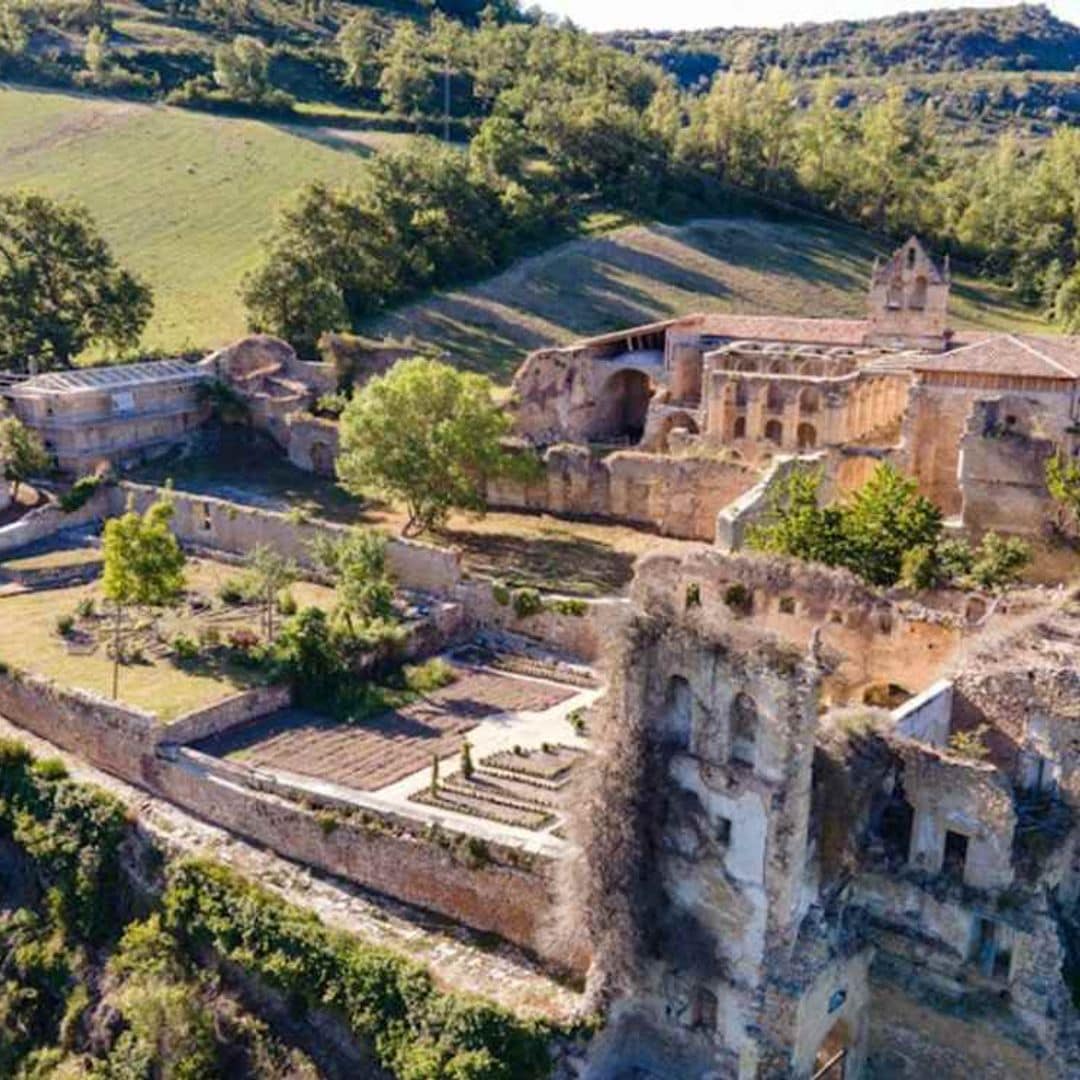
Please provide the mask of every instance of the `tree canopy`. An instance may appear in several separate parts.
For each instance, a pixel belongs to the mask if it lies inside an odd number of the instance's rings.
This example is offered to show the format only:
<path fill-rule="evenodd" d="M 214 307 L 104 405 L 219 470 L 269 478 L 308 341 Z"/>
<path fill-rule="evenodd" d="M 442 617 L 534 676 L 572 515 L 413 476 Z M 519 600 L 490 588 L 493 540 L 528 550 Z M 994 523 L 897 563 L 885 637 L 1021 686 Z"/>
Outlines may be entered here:
<path fill-rule="evenodd" d="M 12 495 L 17 497 L 19 485 L 24 481 L 49 469 L 51 462 L 50 457 L 36 432 L 28 428 L 16 417 L 0 417 L 0 472 L 12 486 Z"/>
<path fill-rule="evenodd" d="M 447 364 L 418 357 L 398 362 L 386 375 L 372 379 L 352 399 L 340 417 L 341 449 L 337 464 L 339 477 L 347 490 L 360 497 L 374 491 L 403 503 L 409 513 L 404 531 L 409 536 L 443 524 L 452 508 L 482 513 L 486 508 L 486 481 L 514 468 L 514 460 L 501 443 L 510 432 L 511 420 L 493 399 L 491 382 L 480 375 L 460 372 Z"/>
<path fill-rule="evenodd" d="M 135 347 L 153 309 L 150 287 L 119 265 L 85 209 L 76 205 L 59 203 L 37 194 L 0 193 L 0 367 L 21 372 L 69 366 L 88 345 L 104 345 L 121 351 Z"/>

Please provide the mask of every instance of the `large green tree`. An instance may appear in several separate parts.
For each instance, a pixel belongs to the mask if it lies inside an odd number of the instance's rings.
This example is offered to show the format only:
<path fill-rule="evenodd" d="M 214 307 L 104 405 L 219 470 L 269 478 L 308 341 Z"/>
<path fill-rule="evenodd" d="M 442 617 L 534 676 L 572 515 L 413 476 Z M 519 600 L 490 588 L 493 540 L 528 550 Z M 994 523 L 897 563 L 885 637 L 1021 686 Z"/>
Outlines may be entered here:
<path fill-rule="evenodd" d="M 184 571 L 185 555 L 170 527 L 173 507 L 167 497 L 156 501 L 141 516 L 130 502 L 124 515 L 109 520 L 104 528 L 102 586 L 105 597 L 114 605 L 114 624 L 112 697 L 118 694 L 119 667 L 122 659 L 121 634 L 125 610 L 131 606 L 154 608 L 173 605 L 179 600 L 185 585 Z"/>
<path fill-rule="evenodd" d="M 493 399 L 491 382 L 480 375 L 459 372 L 447 364 L 419 357 L 399 362 L 386 375 L 373 379 L 353 397 L 341 416 L 341 451 L 337 464 L 339 477 L 348 491 L 361 496 L 373 490 L 403 503 L 409 515 L 403 533 L 411 536 L 444 523 L 452 508 L 483 512 L 486 507 L 486 481 L 513 468 L 513 459 L 501 445 L 512 424 L 507 414 Z"/>
<path fill-rule="evenodd" d="M 31 477 L 45 472 L 51 464 L 51 459 L 37 434 L 15 417 L 0 417 L 0 472 L 11 485 L 12 498 L 17 497 L 20 484 Z"/>
<path fill-rule="evenodd" d="M 84 207 L 56 202 L 37 193 L 0 193 L 0 367 L 22 372 L 68 366 L 89 345 L 105 345 L 122 351 L 134 347 L 152 312 L 152 290 L 136 276 L 119 266 Z"/>

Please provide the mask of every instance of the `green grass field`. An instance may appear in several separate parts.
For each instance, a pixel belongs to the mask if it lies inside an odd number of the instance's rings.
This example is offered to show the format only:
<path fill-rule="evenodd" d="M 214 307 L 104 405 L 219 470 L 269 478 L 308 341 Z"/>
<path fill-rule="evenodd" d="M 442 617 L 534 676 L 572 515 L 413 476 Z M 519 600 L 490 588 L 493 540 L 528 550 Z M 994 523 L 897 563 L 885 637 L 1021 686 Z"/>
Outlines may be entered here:
<path fill-rule="evenodd" d="M 216 347 L 246 330 L 238 289 L 244 273 L 258 262 L 261 242 L 281 205 L 308 180 L 358 183 L 367 156 L 412 136 L 335 124 L 334 115 L 288 124 L 222 117 L 158 106 L 50 92 L 0 89 L 0 189 L 21 186 L 79 200 L 87 205 L 122 261 L 142 273 L 155 289 L 156 309 L 143 341 L 146 348 L 175 351 Z M 517 262 L 505 272 L 475 286 L 429 297 L 369 322 L 360 330 L 443 352 L 506 383 L 526 350 L 691 311 L 736 311 L 821 316 L 862 314 L 870 262 L 886 249 L 857 230 L 804 219 L 743 217 L 709 219 L 680 226 L 635 225 L 601 231 Z M 1045 331 L 1040 319 L 1012 304 L 1004 292 L 960 276 L 954 294 L 954 322 Z"/>
<path fill-rule="evenodd" d="M 148 348 L 170 350 L 221 345 L 245 331 L 244 311 L 237 292 L 243 274 L 258 261 L 260 240 L 270 228 L 277 208 L 306 182 L 318 179 L 342 183 L 359 181 L 365 157 L 378 148 L 409 137 L 379 132 L 351 131 L 336 141 L 327 129 L 221 117 L 164 107 L 58 93 L 0 89 L 0 189 L 23 187 L 80 200 L 88 207 L 123 263 L 142 273 L 155 289 L 155 314 L 143 341 Z"/>
<path fill-rule="evenodd" d="M 696 221 L 682 226 L 627 226 L 602 235 L 572 241 L 537 256 L 520 261 L 505 272 L 477 286 L 435 296 L 370 321 L 362 330 L 369 337 L 387 337 L 431 351 L 447 351 L 468 366 L 508 381 L 525 351 L 690 312 L 733 312 L 811 316 L 859 317 L 865 313 L 866 292 L 873 259 L 890 248 L 855 229 L 803 219 L 768 220 L 743 216 Z M 951 305 L 954 325 L 1047 332 L 1047 325 L 1032 312 L 1017 306 L 1003 289 L 956 274 Z"/>

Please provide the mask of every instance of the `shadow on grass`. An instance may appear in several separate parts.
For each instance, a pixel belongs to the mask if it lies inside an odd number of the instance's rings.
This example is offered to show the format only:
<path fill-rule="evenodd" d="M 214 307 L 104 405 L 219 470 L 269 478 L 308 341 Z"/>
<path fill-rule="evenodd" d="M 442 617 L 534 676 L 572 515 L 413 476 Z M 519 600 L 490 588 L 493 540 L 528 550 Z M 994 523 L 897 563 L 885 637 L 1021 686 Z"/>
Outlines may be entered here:
<path fill-rule="evenodd" d="M 497 578 L 517 587 L 526 586 L 573 595 L 591 597 L 616 594 L 622 591 L 632 579 L 635 557 L 631 554 L 616 551 L 606 544 L 583 538 L 524 535 L 512 533 L 479 533 L 445 528 L 435 535 L 435 540 L 459 547 L 469 571 Z"/>

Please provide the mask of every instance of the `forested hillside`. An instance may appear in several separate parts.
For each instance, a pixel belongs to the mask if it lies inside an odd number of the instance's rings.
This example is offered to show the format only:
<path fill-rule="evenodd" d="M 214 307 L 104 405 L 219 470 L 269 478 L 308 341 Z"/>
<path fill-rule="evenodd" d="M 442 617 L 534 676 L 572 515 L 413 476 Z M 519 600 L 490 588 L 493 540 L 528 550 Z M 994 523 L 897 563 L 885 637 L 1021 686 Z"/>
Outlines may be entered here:
<path fill-rule="evenodd" d="M 795 75 L 817 75 L 827 72 L 841 76 L 878 75 L 889 73 L 968 72 L 978 70 L 1075 72 L 1080 65 L 1080 29 L 1056 17 L 1042 4 L 987 9 L 967 8 L 913 12 L 872 20 L 793 24 L 774 29 L 722 28 L 684 32 L 618 32 L 605 36 L 609 42 L 658 62 L 688 86 L 711 77 L 717 69 L 760 72 L 777 65 Z"/>

